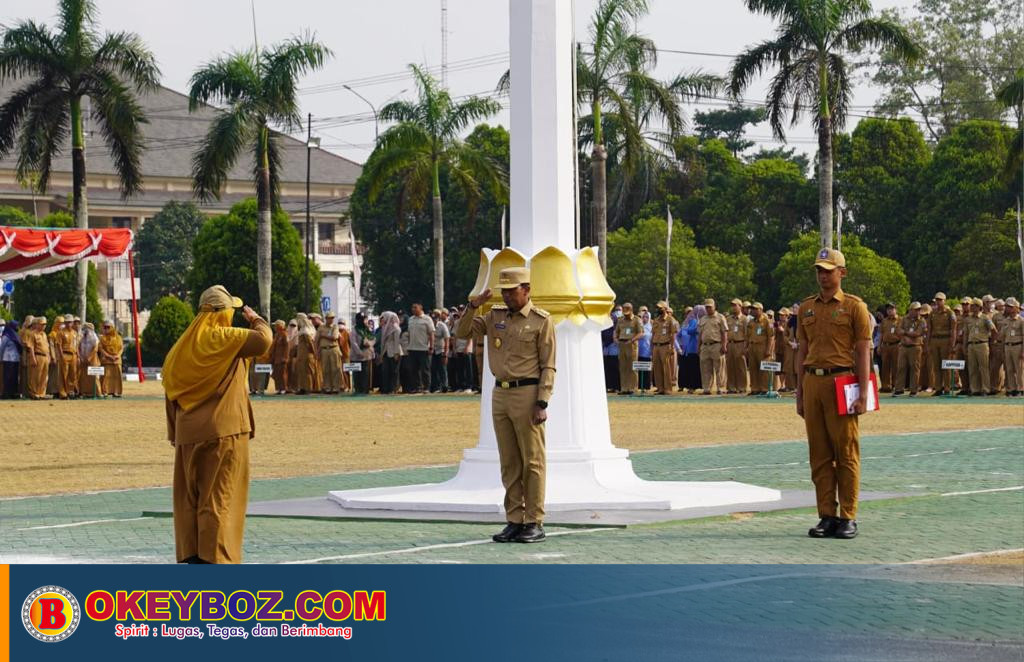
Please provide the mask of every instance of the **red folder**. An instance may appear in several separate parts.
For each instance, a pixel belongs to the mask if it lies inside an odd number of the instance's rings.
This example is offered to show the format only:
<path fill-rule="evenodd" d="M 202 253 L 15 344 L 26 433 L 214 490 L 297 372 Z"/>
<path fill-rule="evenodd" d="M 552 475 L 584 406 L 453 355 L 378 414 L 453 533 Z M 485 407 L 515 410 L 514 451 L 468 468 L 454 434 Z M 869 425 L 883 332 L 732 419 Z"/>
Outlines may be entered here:
<path fill-rule="evenodd" d="M 857 375 L 843 375 L 835 378 L 835 387 L 838 412 L 841 416 L 853 413 L 849 410 L 859 395 L 859 380 Z M 870 376 L 869 389 L 866 412 L 879 410 L 879 403 L 878 388 L 876 376 L 872 370 Z"/>

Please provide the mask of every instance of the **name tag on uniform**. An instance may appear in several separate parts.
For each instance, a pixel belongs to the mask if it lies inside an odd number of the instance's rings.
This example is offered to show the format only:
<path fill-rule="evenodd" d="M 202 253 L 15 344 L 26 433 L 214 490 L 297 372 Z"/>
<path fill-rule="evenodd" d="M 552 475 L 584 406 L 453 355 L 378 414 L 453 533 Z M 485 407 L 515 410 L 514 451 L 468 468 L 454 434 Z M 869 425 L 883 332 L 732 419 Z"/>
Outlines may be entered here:
<path fill-rule="evenodd" d="M 734 325 L 733 330 L 734 333 L 738 333 L 738 325 Z"/>
<path fill-rule="evenodd" d="M 506 325 L 504 321 L 499 322 L 495 323 L 495 328 L 500 330 L 504 330 L 506 327 Z"/>
<path fill-rule="evenodd" d="M 762 335 L 763 329 L 760 327 L 759 326 L 756 330 L 756 335 Z"/>
<path fill-rule="evenodd" d="M 624 330 L 624 335 L 628 335 L 627 336 L 631 335 L 633 330 L 630 328 L 628 328 Z"/>
<path fill-rule="evenodd" d="M 1011 329 L 1010 334 L 1011 337 L 1016 335 L 1016 331 Z"/>
<path fill-rule="evenodd" d="M 896 328 L 894 325 L 891 329 L 890 333 L 895 334 L 896 332 Z"/>
<path fill-rule="evenodd" d="M 662 329 L 661 332 L 662 335 L 666 335 L 668 334 L 668 330 L 666 329 Z"/>

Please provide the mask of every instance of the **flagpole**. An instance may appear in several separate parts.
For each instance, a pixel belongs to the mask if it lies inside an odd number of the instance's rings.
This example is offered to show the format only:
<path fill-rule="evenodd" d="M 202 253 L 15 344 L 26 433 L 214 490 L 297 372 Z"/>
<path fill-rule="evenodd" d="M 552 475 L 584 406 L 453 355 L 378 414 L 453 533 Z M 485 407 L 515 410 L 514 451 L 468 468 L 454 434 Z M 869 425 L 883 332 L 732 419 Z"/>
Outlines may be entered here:
<path fill-rule="evenodd" d="M 1021 258 L 1022 280 L 1024 280 L 1024 232 L 1022 232 L 1021 211 L 1021 199 L 1018 195 L 1017 202 L 1017 242 Z M 1022 299 L 1024 299 L 1024 291 L 1022 291 Z"/>
<path fill-rule="evenodd" d="M 665 287 L 665 300 L 667 304 L 669 302 L 670 286 L 670 263 L 671 243 L 673 220 L 669 207 L 666 204 L 667 218 L 667 229 L 666 252 L 666 264 Z"/>
<path fill-rule="evenodd" d="M 506 208 L 503 206 L 502 214 L 500 222 L 500 231 L 501 247 L 503 250 L 506 246 Z"/>

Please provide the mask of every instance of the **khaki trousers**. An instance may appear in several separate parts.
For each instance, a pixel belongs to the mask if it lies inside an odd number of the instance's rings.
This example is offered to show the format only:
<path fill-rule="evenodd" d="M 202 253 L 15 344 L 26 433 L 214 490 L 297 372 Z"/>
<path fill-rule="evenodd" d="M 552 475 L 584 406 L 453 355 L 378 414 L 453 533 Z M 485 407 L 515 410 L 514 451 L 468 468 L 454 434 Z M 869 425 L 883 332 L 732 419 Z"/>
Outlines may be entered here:
<path fill-rule="evenodd" d="M 105 371 L 103 378 L 103 392 L 107 395 L 121 395 L 123 390 L 122 373 L 122 366 L 118 363 L 111 363 L 109 364 L 103 364 Z"/>
<path fill-rule="evenodd" d="M 1024 386 L 1022 386 L 1022 356 L 1024 356 L 1024 345 L 1021 343 L 1010 344 L 1006 343 L 1004 349 L 1004 364 L 1006 383 L 1006 391 L 1020 392 Z"/>
<path fill-rule="evenodd" d="M 726 367 L 726 378 L 727 391 L 730 393 L 746 393 L 748 384 L 748 375 L 746 359 L 746 342 L 729 342 L 725 359 Z"/>
<path fill-rule="evenodd" d="M 819 517 L 838 516 L 853 520 L 857 515 L 860 475 L 859 417 L 855 415 L 838 415 L 834 382 L 835 376 L 820 376 L 805 374 L 802 381 L 804 417 L 808 440 L 809 460 L 816 496 Z"/>
<path fill-rule="evenodd" d="M 899 343 L 892 343 L 890 344 L 882 343 L 880 350 L 881 361 L 880 372 L 880 380 L 879 389 L 885 391 L 891 391 L 893 388 L 897 368 L 899 349 Z"/>
<path fill-rule="evenodd" d="M 672 394 L 677 380 L 677 375 L 674 349 L 672 343 L 652 344 L 652 371 L 657 391 L 662 394 Z"/>
<path fill-rule="evenodd" d="M 767 345 L 761 344 L 750 344 L 748 349 L 751 390 L 753 392 L 763 393 L 768 391 L 769 380 L 773 377 L 772 373 L 761 371 L 760 366 L 760 362 L 767 359 Z"/>
<path fill-rule="evenodd" d="M 335 346 L 328 348 L 321 348 L 320 353 L 322 376 L 322 390 L 329 393 L 341 391 L 341 379 L 342 375 L 341 352 L 335 343 Z"/>
<path fill-rule="evenodd" d="M 637 372 L 633 370 L 633 363 L 637 361 L 638 353 L 638 347 L 637 343 L 631 341 L 629 342 L 619 342 L 618 347 L 619 353 L 618 360 L 620 383 L 620 391 L 632 393 L 637 390 L 638 384 Z"/>
<path fill-rule="evenodd" d="M 504 505 L 508 523 L 542 523 L 544 516 L 545 481 L 546 475 L 545 426 L 532 424 L 532 416 L 538 393 L 536 385 L 509 389 L 495 388 L 492 397 L 492 418 L 498 446 L 502 483 L 505 489 Z"/>
<path fill-rule="evenodd" d="M 989 364 L 990 368 L 989 373 L 989 388 L 991 392 L 997 392 L 1001 390 L 1003 386 L 1004 343 L 1000 342 L 992 342 L 990 346 Z"/>
<path fill-rule="evenodd" d="M 989 393 L 990 387 L 989 343 L 983 342 L 968 343 L 967 349 L 968 361 L 968 369 L 970 385 L 970 391 L 974 394 Z"/>
<path fill-rule="evenodd" d="M 922 351 L 922 345 L 904 345 L 899 345 L 895 390 L 902 391 L 909 388 L 910 393 L 915 394 L 919 391 L 920 362 Z"/>
<path fill-rule="evenodd" d="M 927 351 L 929 367 L 931 372 L 930 385 L 935 391 L 949 390 L 949 371 L 942 369 L 941 365 L 943 360 L 948 360 L 950 355 L 949 348 L 949 339 L 936 338 L 929 340 Z"/>
<path fill-rule="evenodd" d="M 727 391 L 725 382 L 721 377 L 721 370 L 724 363 L 721 351 L 721 343 L 703 344 L 700 349 L 700 364 L 702 389 L 705 394 L 710 393 L 713 384 L 717 384 L 718 392 L 723 393 Z"/>
<path fill-rule="evenodd" d="M 30 398 L 37 399 L 45 398 L 46 393 L 50 362 L 48 359 L 38 359 L 35 366 L 29 365 L 27 369 L 28 385 L 28 394 Z"/>
<path fill-rule="evenodd" d="M 249 487 L 249 432 L 213 440 L 176 446 L 173 480 L 173 511 L 177 562 L 181 562 L 195 555 L 209 563 L 240 563 L 242 559 L 242 546 Z"/>
<path fill-rule="evenodd" d="M 287 362 L 279 362 L 272 365 L 272 378 L 273 378 L 276 391 L 288 391 L 286 378 L 287 372 Z"/>
<path fill-rule="evenodd" d="M 73 356 L 63 355 L 58 366 L 60 371 L 59 390 L 60 397 L 66 397 L 70 395 L 74 395 L 77 391 L 77 365 Z"/>

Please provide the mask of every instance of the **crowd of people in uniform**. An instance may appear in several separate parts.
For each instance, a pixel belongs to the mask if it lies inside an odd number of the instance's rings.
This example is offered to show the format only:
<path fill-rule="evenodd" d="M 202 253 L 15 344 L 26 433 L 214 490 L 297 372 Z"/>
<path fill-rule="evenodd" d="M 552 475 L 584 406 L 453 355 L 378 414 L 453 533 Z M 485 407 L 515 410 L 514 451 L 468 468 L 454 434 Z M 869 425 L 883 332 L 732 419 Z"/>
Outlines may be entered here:
<path fill-rule="evenodd" d="M 0 360 L 3 366 L 0 387 L 0 398 L 40 400 L 51 398 L 65 400 L 83 397 L 122 397 L 122 356 L 125 343 L 111 321 L 105 321 L 99 334 L 92 323 L 82 321 L 79 317 L 68 314 L 56 316 L 48 330 L 48 319 L 44 316 L 27 316 L 23 322 L 0 320 Z M 89 368 L 102 367 L 102 375 L 90 374 Z"/>
<path fill-rule="evenodd" d="M 616 307 L 612 314 L 614 325 L 603 332 L 605 378 L 608 391 L 626 395 L 649 392 L 664 395 L 675 393 L 761 395 L 770 391 L 789 392 L 796 390 L 799 304 L 766 311 L 761 303 L 732 299 L 727 314 L 719 312 L 712 298 L 699 305 L 687 306 L 680 321 L 666 301 L 657 302 L 653 316 L 646 305 L 635 311 L 629 302 Z M 880 392 L 900 396 L 928 392 L 932 394 L 995 395 L 1003 391 L 1009 397 L 1024 396 L 1022 376 L 1022 349 L 1024 326 L 1020 304 L 1015 298 L 997 299 L 988 294 L 981 298 L 964 297 L 958 305 L 947 307 L 945 293 L 938 292 L 930 305 L 913 302 L 902 317 L 891 302 L 872 314 L 873 354 Z M 943 370 L 942 360 L 964 360 L 963 370 Z M 760 370 L 763 361 L 778 363 L 777 371 Z"/>

